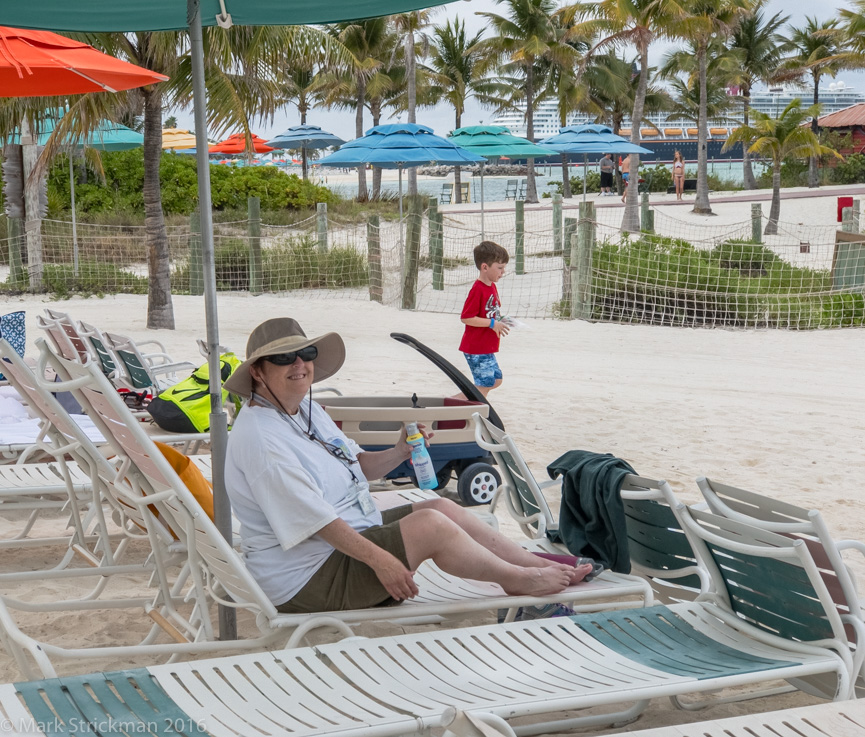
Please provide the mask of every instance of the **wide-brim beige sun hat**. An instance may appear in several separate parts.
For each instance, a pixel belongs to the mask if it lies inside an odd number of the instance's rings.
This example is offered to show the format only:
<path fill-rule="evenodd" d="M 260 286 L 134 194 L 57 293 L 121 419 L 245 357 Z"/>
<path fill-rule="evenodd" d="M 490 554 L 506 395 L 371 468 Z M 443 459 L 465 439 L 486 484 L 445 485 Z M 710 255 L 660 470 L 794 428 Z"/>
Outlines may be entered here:
<path fill-rule="evenodd" d="M 247 398 L 252 394 L 252 379 L 249 372 L 250 366 L 263 357 L 295 351 L 314 345 L 318 348 L 318 355 L 314 361 L 314 383 L 324 380 L 336 373 L 345 361 L 345 347 L 341 336 L 336 333 L 329 333 L 313 338 L 308 338 L 297 321 L 291 318 L 282 317 L 269 319 L 257 326 L 249 336 L 246 349 L 246 359 L 232 374 L 224 384 L 225 389 L 237 395 Z"/>

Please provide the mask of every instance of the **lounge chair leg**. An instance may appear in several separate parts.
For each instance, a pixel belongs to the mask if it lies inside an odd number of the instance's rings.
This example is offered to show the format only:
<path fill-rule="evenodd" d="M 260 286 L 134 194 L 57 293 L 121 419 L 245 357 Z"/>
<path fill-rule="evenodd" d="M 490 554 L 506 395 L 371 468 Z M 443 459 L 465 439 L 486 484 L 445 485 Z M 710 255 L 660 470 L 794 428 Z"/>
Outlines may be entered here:
<path fill-rule="evenodd" d="M 550 732 L 563 732 L 586 727 L 616 727 L 628 724 L 636 720 L 648 706 L 649 700 L 636 701 L 629 709 L 618 712 L 580 717 L 520 726 L 512 728 L 518 737 L 525 737 Z"/>
<path fill-rule="evenodd" d="M 703 699 L 698 701 L 686 702 L 680 697 L 676 696 L 671 696 L 670 701 L 676 709 L 691 712 L 699 711 L 708 707 L 724 703 L 732 703 L 788 693 L 801 690 L 789 685 L 767 689 L 757 692 L 734 696 L 720 697 L 713 699 Z"/>
<path fill-rule="evenodd" d="M 516 737 L 514 730 L 502 717 L 486 712 L 466 712 L 450 707 L 442 715 L 442 726 L 446 728 L 442 737 Z"/>

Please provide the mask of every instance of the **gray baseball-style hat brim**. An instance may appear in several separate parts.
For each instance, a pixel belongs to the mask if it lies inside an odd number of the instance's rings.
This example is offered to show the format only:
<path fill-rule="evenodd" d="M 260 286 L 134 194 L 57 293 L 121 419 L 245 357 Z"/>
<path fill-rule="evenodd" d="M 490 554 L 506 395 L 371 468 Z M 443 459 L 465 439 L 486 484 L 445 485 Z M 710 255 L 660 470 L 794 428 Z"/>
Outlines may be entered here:
<path fill-rule="evenodd" d="M 249 336 L 246 351 L 246 359 L 232 374 L 224 384 L 225 389 L 240 396 L 247 398 L 252 394 L 252 379 L 249 372 L 250 366 L 263 357 L 295 351 L 314 345 L 318 348 L 318 355 L 314 362 L 314 383 L 324 380 L 336 373 L 345 361 L 345 348 L 342 338 L 336 333 L 330 333 L 314 338 L 308 338 L 297 321 L 291 318 L 272 318 L 258 325 Z"/>

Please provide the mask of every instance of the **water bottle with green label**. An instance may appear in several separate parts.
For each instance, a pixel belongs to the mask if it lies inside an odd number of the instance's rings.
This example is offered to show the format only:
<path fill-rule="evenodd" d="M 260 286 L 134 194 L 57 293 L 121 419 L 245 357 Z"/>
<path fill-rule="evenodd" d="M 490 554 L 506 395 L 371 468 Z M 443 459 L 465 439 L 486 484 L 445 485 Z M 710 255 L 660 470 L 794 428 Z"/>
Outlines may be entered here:
<path fill-rule="evenodd" d="M 418 484 L 420 489 L 434 489 L 438 484 L 435 469 L 430 455 L 425 443 L 424 437 L 419 431 L 416 423 L 406 423 L 406 441 L 411 447 L 411 462 L 414 469 Z"/>

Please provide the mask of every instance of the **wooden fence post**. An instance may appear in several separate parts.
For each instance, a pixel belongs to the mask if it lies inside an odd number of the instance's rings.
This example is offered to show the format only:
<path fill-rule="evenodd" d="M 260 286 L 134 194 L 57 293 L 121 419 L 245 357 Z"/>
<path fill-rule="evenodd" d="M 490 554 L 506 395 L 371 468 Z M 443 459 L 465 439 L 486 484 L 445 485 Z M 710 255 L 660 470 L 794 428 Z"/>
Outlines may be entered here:
<path fill-rule="evenodd" d="M 570 265 L 571 265 L 572 239 L 575 238 L 578 220 L 576 218 L 564 217 L 563 238 L 563 242 L 565 246 L 562 256 L 563 260 L 562 285 L 562 303 L 563 307 L 562 314 L 563 317 L 571 317 L 572 313 L 571 298 L 572 300 Z"/>
<path fill-rule="evenodd" d="M 317 222 L 317 229 L 318 251 L 325 254 L 328 250 L 327 213 L 327 204 L 323 202 L 317 204 L 316 208 Z"/>
<path fill-rule="evenodd" d="M 405 251 L 403 289 L 401 305 L 402 309 L 416 309 L 417 288 L 423 205 L 422 197 L 417 196 L 408 197 L 407 231 Z"/>
<path fill-rule="evenodd" d="M 430 259 L 432 259 L 434 250 L 433 234 L 434 230 L 434 225 L 436 218 L 436 214 L 438 211 L 438 200 L 434 197 L 428 197 L 428 209 L 427 213 L 428 217 L 428 252 Z"/>
<path fill-rule="evenodd" d="M 593 252 L 596 236 L 595 207 L 594 202 L 580 202 L 580 216 L 576 238 L 572 239 L 571 271 L 572 283 L 573 306 L 571 317 L 579 319 L 591 319 L 593 303 L 592 266 Z"/>
<path fill-rule="evenodd" d="M 248 204 L 249 275 L 249 292 L 255 295 L 262 294 L 262 280 L 263 272 L 262 265 L 261 240 L 260 198 L 256 197 L 248 197 Z"/>
<path fill-rule="evenodd" d="M 762 243 L 762 211 L 760 203 L 751 203 L 751 240 L 755 243 Z"/>
<path fill-rule="evenodd" d="M 563 226 L 562 201 L 562 196 L 559 192 L 552 195 L 552 215 L 553 221 L 552 225 L 553 235 L 553 248 L 554 254 L 558 255 L 563 252 L 563 235 L 562 230 Z"/>
<path fill-rule="evenodd" d="M 381 262 L 381 252 L 380 219 L 378 215 L 369 215 L 367 221 L 367 240 L 369 275 L 369 294 L 370 300 L 382 303 L 383 299 L 383 288 Z"/>
<path fill-rule="evenodd" d="M 435 291 L 444 291 L 443 264 L 443 213 L 436 209 L 435 216 L 430 225 L 430 254 L 432 270 L 432 286 Z"/>
<path fill-rule="evenodd" d="M 860 233 L 860 199 L 853 199 L 852 216 L 853 223 L 852 224 L 852 233 Z"/>
<path fill-rule="evenodd" d="M 525 229 L 524 200 L 516 200 L 515 205 L 515 272 L 518 276 L 524 274 L 525 269 L 524 258 L 524 245 Z"/>
<path fill-rule="evenodd" d="M 640 211 L 641 231 L 650 232 L 646 227 L 646 221 L 648 220 L 649 204 L 649 192 L 641 192 L 641 206 Z M 639 179 L 638 175 L 637 179 Z"/>
<path fill-rule="evenodd" d="M 22 287 L 26 284 L 27 272 L 23 264 L 24 232 L 24 227 L 22 218 L 14 217 L 8 217 L 7 221 L 8 237 L 8 250 L 10 270 L 8 283 Z"/>
<path fill-rule="evenodd" d="M 200 220 L 200 211 L 196 208 L 190 215 L 189 230 L 190 228 L 188 249 L 189 273 L 189 290 L 191 295 L 204 295 L 204 285 L 203 262 L 201 229 Z"/>

